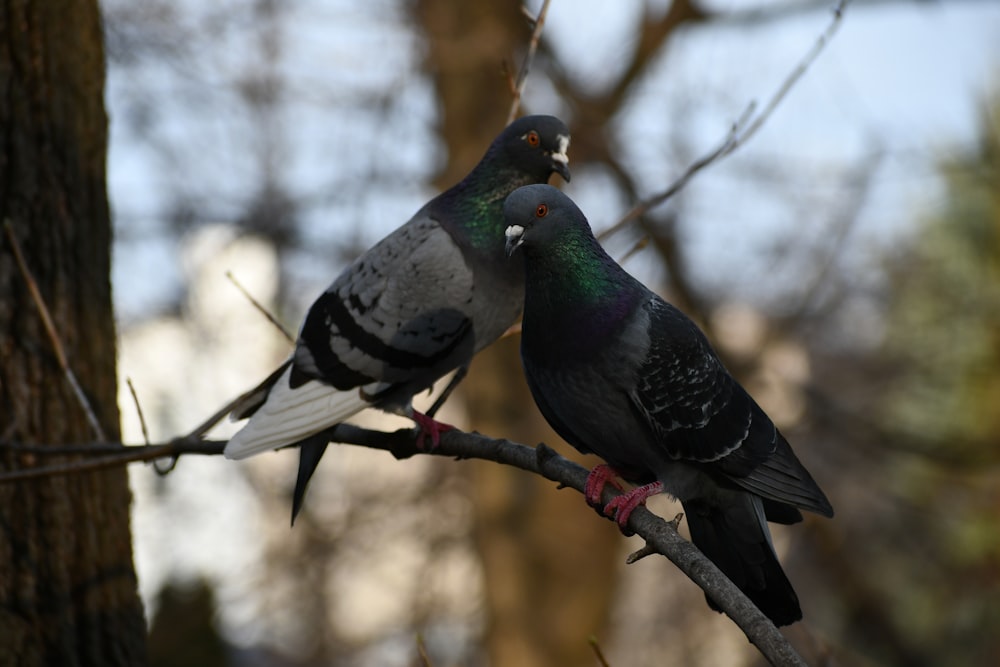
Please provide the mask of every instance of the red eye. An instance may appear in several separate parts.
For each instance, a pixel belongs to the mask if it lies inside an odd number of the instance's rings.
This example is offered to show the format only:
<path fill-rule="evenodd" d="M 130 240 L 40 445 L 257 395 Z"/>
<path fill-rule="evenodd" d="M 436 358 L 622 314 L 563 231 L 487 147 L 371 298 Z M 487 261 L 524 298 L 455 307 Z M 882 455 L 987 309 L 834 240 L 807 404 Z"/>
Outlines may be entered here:
<path fill-rule="evenodd" d="M 526 135 L 526 139 L 529 145 L 533 147 L 537 147 L 540 143 L 540 138 L 536 131 L 531 131 Z"/>
<path fill-rule="evenodd" d="M 544 204 L 539 204 L 536 209 L 535 214 L 537 218 L 541 218 L 546 216 L 548 212 L 548 207 Z"/>

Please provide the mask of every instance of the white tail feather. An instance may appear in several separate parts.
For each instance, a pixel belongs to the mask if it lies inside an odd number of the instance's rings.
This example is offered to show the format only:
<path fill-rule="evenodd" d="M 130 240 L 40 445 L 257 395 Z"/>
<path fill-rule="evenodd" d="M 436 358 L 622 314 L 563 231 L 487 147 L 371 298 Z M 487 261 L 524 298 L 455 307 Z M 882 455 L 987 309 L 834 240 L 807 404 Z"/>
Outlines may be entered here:
<path fill-rule="evenodd" d="M 229 440 L 224 450 L 225 457 L 231 459 L 242 459 L 260 453 L 296 443 L 307 437 L 339 423 L 370 405 L 361 396 L 357 389 L 343 391 L 316 381 L 310 381 L 294 389 L 289 386 L 290 366 L 272 387 L 264 403 L 251 417 L 247 424 Z"/>

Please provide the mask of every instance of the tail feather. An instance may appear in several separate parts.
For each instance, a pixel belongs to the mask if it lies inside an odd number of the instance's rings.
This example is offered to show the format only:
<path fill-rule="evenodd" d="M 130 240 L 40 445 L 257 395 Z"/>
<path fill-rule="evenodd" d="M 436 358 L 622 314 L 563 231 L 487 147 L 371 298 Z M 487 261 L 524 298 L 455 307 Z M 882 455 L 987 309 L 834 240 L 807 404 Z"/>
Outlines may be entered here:
<path fill-rule="evenodd" d="M 826 517 L 833 517 L 834 511 L 828 499 L 808 471 L 797 458 L 788 443 L 779 432 L 777 438 L 774 451 L 767 460 L 759 464 L 744 476 L 735 476 L 730 478 L 738 485 L 756 495 L 813 512 Z"/>
<path fill-rule="evenodd" d="M 746 493 L 732 496 L 735 502 L 722 506 L 699 499 L 686 500 L 683 504 L 693 542 L 757 607 L 777 625 L 788 625 L 801 619 L 802 615 L 797 595 L 782 569 L 773 548 L 761 499 Z M 706 596 L 709 606 L 716 611 L 721 610 Z"/>
<path fill-rule="evenodd" d="M 308 438 L 301 443 L 298 471 L 293 496 L 291 523 L 294 527 L 295 520 L 303 505 L 304 497 L 308 484 L 318 465 L 329 443 L 327 438 L 321 434 Z"/>
<path fill-rule="evenodd" d="M 296 444 L 308 437 L 337 424 L 369 406 L 358 390 L 343 391 L 316 381 L 311 381 L 292 389 L 289 380 L 292 366 L 288 366 L 272 386 L 265 401 L 253 413 L 248 423 L 231 438 L 224 451 L 226 458 L 240 459 L 281 447 Z"/>

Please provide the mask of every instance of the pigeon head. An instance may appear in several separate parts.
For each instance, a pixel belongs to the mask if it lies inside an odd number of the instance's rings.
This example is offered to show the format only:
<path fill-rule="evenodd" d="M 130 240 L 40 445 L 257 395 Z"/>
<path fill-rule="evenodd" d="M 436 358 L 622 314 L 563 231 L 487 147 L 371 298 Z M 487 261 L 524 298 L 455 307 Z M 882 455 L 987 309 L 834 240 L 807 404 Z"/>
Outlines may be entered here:
<path fill-rule="evenodd" d="M 507 224 L 505 249 L 508 257 L 523 246 L 526 252 L 550 247 L 562 241 L 592 236 L 586 218 L 573 201 L 559 190 L 549 185 L 540 184 L 521 187 L 508 196 L 504 204 L 504 217 Z"/>
<path fill-rule="evenodd" d="M 520 170 L 532 175 L 537 181 L 544 182 L 552 172 L 558 172 L 566 182 L 570 181 L 567 152 L 570 141 L 570 131 L 563 122 L 553 116 L 543 115 L 533 115 L 520 118 L 511 123 L 496 140 L 496 144 L 505 157 Z"/>
<path fill-rule="evenodd" d="M 543 183 L 517 188 L 504 202 L 505 250 L 508 257 L 520 252 L 525 268 L 525 302 L 522 343 L 530 338 L 550 338 L 554 330 L 572 331 L 572 340 L 561 339 L 559 349 L 547 349 L 546 354 L 552 359 L 583 359 L 614 331 L 644 297 L 645 288 L 625 272 L 604 250 L 594 236 L 585 216 L 570 198 L 555 188 Z"/>

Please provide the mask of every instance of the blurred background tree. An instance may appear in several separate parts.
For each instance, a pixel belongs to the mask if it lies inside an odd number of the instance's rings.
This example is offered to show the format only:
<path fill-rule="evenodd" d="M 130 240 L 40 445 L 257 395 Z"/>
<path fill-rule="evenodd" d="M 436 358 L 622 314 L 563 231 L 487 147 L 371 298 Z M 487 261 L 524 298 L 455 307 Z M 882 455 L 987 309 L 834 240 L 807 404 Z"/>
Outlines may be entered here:
<path fill-rule="evenodd" d="M 119 440 L 116 382 L 116 336 L 110 279 L 112 227 L 105 179 L 108 130 L 104 101 L 105 65 L 97 0 L 72 3 L 37 0 L 4 4 L 0 13 L 0 80 L 4 92 L 0 106 L 0 406 L 0 438 L 46 451 L 0 449 L 0 473 L 18 472 L 52 464 L 65 464 L 80 457 L 50 449 L 62 443 Z M 128 667 L 146 664 L 145 622 L 133 562 L 128 476 L 124 470 L 110 469 L 0 483 L 0 666 L 38 667 L 47 665 Z M 69 382 L 63 363 L 73 371 L 79 392 Z M 53 344 L 48 328 L 57 331 L 59 348 Z"/>
<path fill-rule="evenodd" d="M 625 265 L 700 321 L 734 371 L 779 424 L 835 504 L 838 518 L 775 530 L 776 547 L 802 599 L 806 620 L 786 632 L 810 663 L 987 665 L 997 653 L 997 465 L 997 238 L 996 103 L 984 103 L 980 132 L 950 146 L 923 138 L 937 129 L 921 112 L 954 118 L 958 95 L 932 89 L 970 70 L 995 81 L 987 53 L 971 68 L 968 49 L 1000 22 L 998 11 L 981 5 L 933 8 L 893 2 L 852 5 L 841 34 L 753 142 L 694 181 L 684 192 L 605 240 L 612 255 L 623 256 L 643 237 L 650 242 Z M 340 2 L 105 0 L 112 141 L 111 184 L 118 242 L 114 274 L 123 333 L 121 370 L 134 378 L 156 440 L 176 435 L 268 373 L 290 348 L 223 278 L 228 269 L 293 329 L 310 302 L 354 255 L 408 218 L 423 201 L 467 171 L 503 124 L 511 100 L 506 75 L 521 63 L 531 27 L 516 2 L 443 0 Z M 587 638 L 596 635 L 612 664 L 756 664 L 761 660 L 730 621 L 707 610 L 700 591 L 661 558 L 624 568 L 623 556 L 636 547 L 574 495 L 498 465 L 416 459 L 402 462 L 354 447 L 333 447 L 317 473 L 303 514 L 292 531 L 286 525 L 296 456 L 286 451 L 245 463 L 185 460 L 165 479 L 135 468 L 137 565 L 151 618 L 214 618 L 231 665 L 419 665 L 415 636 L 422 635 L 434 665 L 594 665 Z M 829 21 L 825 3 L 554 2 L 524 99 L 525 111 L 559 114 L 572 128 L 570 191 L 598 229 L 608 228 L 634 202 L 659 190 L 718 141 L 749 100 L 773 91 Z M 584 462 L 547 429 L 523 386 L 514 337 L 481 354 L 443 418 L 451 423 L 532 444 L 541 440 Z M 160 631 L 180 624 L 157 620 L 152 653 L 186 639 Z M 219 638 L 198 632 L 206 655 L 217 655 Z M 369 415 L 367 424 L 389 429 L 404 424 Z M 913 68 L 927 77 L 918 91 L 906 83 Z M 677 510 L 664 498 L 651 508 L 669 518 Z M 125 409 L 125 432 L 136 434 L 136 419 Z"/>

